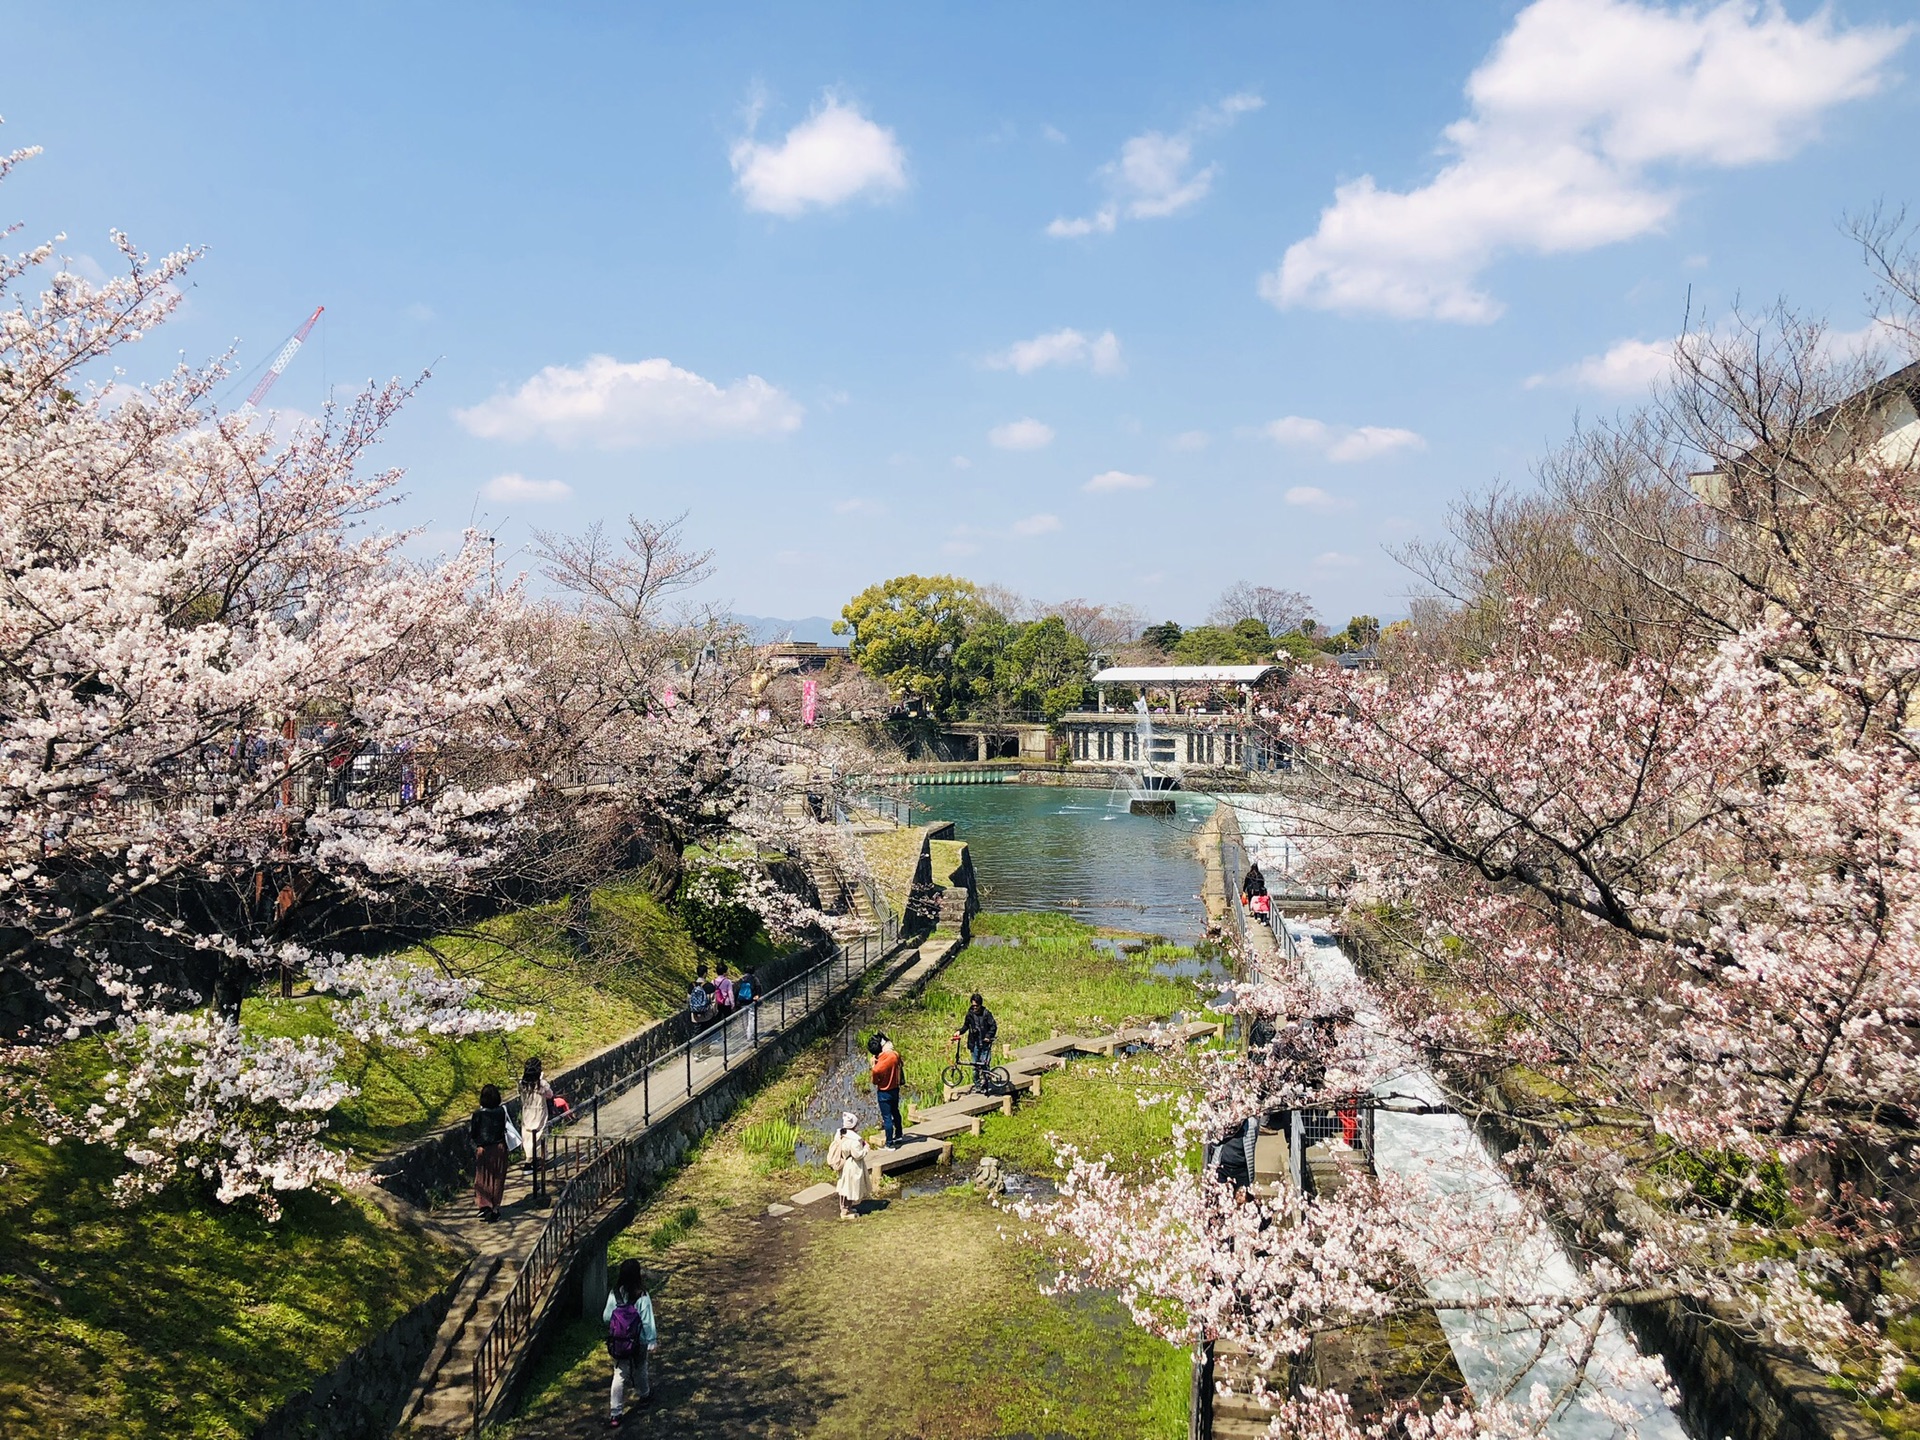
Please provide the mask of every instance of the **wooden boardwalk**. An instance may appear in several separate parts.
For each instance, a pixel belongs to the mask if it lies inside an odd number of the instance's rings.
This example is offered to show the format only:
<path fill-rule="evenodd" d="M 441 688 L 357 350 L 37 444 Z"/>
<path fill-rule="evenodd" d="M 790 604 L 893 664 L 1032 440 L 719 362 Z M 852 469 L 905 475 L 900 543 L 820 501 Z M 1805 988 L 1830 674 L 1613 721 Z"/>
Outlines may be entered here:
<path fill-rule="evenodd" d="M 926 1107 L 910 1107 L 901 1145 L 887 1149 L 871 1136 L 867 1163 L 873 1180 L 931 1163 L 950 1164 L 953 1137 L 963 1134 L 982 1135 L 984 1119 L 994 1114 L 1013 1115 L 1018 1097 L 1040 1098 L 1042 1074 L 1065 1067 L 1073 1056 L 1111 1056 L 1129 1044 L 1189 1044 L 1224 1033 L 1222 1022 L 1190 1021 L 1161 1026 L 1129 1027 L 1096 1036 L 1065 1035 L 1005 1050 L 1005 1068 L 1012 1082 L 1010 1094 L 980 1094 L 966 1088 L 946 1087 L 942 1104 Z M 789 1197 L 794 1206 L 809 1206 L 836 1196 L 834 1185 L 822 1181 Z"/>

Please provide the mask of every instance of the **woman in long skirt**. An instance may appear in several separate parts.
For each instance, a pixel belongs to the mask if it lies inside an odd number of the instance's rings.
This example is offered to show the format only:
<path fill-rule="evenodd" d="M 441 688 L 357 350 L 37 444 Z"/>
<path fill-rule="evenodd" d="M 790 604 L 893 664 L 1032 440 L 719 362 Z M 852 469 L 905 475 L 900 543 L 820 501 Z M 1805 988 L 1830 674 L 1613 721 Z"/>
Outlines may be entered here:
<path fill-rule="evenodd" d="M 483 1220 L 493 1221 L 498 1219 L 503 1198 L 508 1166 L 508 1150 L 506 1139 L 508 1119 L 498 1087 L 489 1083 L 482 1088 L 480 1106 L 469 1120 L 469 1134 L 476 1151 L 474 1190 L 475 1201 Z"/>
<path fill-rule="evenodd" d="M 858 1206 L 865 1203 L 872 1196 L 867 1164 L 868 1145 L 858 1130 L 858 1117 L 852 1112 L 843 1112 L 842 1126 L 829 1147 L 825 1161 L 837 1174 L 836 1189 L 839 1199 L 841 1219 L 853 1219 Z"/>

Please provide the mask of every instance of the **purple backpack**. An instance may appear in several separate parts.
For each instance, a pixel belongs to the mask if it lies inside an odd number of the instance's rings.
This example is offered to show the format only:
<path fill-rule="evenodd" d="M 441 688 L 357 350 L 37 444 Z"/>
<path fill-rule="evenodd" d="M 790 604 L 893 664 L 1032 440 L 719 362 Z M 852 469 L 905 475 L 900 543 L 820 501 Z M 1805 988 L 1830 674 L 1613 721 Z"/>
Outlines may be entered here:
<path fill-rule="evenodd" d="M 627 1303 L 616 1306 L 610 1318 L 607 1346 L 610 1355 L 617 1360 L 631 1358 L 641 1346 L 643 1329 L 638 1304 Z"/>

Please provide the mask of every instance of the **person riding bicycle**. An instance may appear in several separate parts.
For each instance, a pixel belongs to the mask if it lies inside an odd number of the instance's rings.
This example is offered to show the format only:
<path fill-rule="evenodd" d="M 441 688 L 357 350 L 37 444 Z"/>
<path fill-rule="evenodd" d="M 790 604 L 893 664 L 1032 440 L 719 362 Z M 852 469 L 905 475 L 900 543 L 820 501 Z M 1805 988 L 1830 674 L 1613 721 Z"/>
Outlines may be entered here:
<path fill-rule="evenodd" d="M 986 1074 L 992 1058 L 992 1048 L 997 1036 L 997 1020 L 985 1006 L 982 995 L 976 992 L 971 995 L 969 1007 L 961 1020 L 959 1028 L 950 1038 L 957 1042 L 964 1038 L 968 1046 L 975 1075 L 975 1089 L 983 1089 Z"/>

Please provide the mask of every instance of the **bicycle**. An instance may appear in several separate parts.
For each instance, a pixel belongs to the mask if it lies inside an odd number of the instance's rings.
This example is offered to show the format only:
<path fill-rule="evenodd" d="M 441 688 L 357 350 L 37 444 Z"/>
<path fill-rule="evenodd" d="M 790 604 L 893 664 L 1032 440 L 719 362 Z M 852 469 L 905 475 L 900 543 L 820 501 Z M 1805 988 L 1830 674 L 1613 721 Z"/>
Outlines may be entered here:
<path fill-rule="evenodd" d="M 961 1042 L 955 1041 L 954 1062 L 943 1071 L 942 1082 L 946 1088 L 955 1090 L 970 1087 L 978 1093 L 989 1095 L 1004 1095 L 1012 1093 L 1013 1086 L 1010 1074 L 1005 1068 L 988 1064 L 976 1066 L 971 1060 L 961 1060 Z"/>

